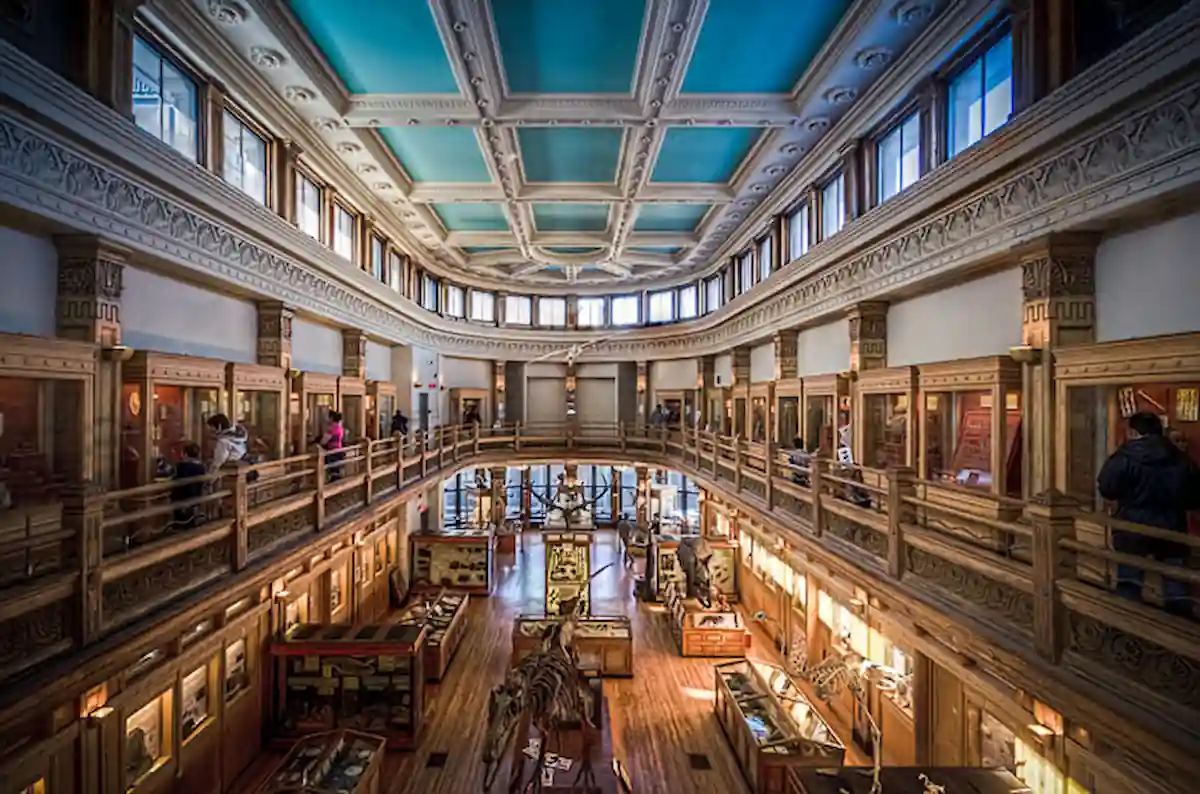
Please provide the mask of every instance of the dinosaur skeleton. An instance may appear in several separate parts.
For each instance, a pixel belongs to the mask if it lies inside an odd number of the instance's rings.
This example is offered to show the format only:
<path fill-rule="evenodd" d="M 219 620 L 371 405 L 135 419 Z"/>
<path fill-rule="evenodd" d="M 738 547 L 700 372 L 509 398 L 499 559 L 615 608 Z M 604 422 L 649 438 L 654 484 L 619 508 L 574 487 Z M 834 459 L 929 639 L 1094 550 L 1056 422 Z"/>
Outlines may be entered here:
<path fill-rule="evenodd" d="M 624 331 L 596 339 L 587 342 L 572 344 L 564 348 L 540 356 L 529 361 L 528 363 L 538 363 L 563 356 L 568 367 L 573 366 L 583 353 L 591 348 L 630 333 L 632 331 Z"/>
<path fill-rule="evenodd" d="M 586 738 L 588 729 L 596 727 L 591 718 L 593 695 L 587 680 L 580 672 L 574 641 L 584 602 L 578 597 L 566 617 L 553 623 L 545 630 L 539 648 L 509 670 L 503 683 L 493 688 L 488 701 L 488 720 L 483 753 L 485 792 L 490 789 L 522 719 L 526 715 L 542 737 L 537 761 L 528 779 L 521 786 L 521 767 L 514 770 L 509 788 L 509 794 L 519 791 L 542 792 L 542 771 L 551 734 L 558 734 L 564 727 L 577 723 L 583 728 Z M 595 781 L 585 737 L 584 754 L 571 791 L 591 791 Z M 606 565 L 592 574 L 592 578 L 610 566 Z"/>

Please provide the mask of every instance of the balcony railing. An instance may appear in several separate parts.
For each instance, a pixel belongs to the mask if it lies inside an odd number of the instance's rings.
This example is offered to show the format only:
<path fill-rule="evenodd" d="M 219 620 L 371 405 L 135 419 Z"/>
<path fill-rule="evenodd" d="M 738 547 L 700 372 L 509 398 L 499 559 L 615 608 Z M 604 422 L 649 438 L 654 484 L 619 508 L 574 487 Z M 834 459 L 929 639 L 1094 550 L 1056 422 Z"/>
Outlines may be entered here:
<path fill-rule="evenodd" d="M 919 480 L 910 469 L 875 470 L 817 458 L 793 460 L 772 446 L 690 429 L 577 424 L 492 427 L 451 427 L 239 468 L 213 475 L 105 493 L 83 486 L 69 490 L 60 511 L 6 514 L 0 526 L 0 635 L 22 640 L 5 644 L 0 660 L 0 680 L 10 679 L 49 659 L 89 646 L 209 587 L 220 587 L 251 569 L 258 570 L 333 533 L 367 508 L 467 467 L 561 457 L 611 462 L 635 460 L 674 468 L 741 503 L 752 518 L 787 545 L 836 555 L 868 573 L 876 589 L 896 588 L 1033 664 L 1085 678 L 1087 686 L 1178 727 L 1184 737 L 1200 738 L 1200 622 L 1163 610 L 1164 596 L 1183 596 L 1190 611 L 1200 574 L 1186 566 L 1186 552 L 1200 547 L 1199 539 L 1087 513 L 1055 491 L 1025 503 L 951 484 Z M 1112 532 L 1124 532 L 1175 545 L 1178 557 L 1141 557 L 1113 550 Z M 1117 594 L 1119 579 L 1143 581 L 1128 598 Z"/>

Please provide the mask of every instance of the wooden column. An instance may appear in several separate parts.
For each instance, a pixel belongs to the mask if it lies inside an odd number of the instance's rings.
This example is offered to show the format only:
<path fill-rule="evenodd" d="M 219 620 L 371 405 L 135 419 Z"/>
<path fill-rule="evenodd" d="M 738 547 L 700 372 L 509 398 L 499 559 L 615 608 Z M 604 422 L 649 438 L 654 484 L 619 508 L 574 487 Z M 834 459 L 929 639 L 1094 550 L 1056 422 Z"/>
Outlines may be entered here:
<path fill-rule="evenodd" d="M 851 309 L 849 315 L 849 322 L 851 349 L 850 366 L 851 372 L 858 372 L 885 368 L 887 364 L 887 319 L 888 303 L 879 301 L 862 302 Z"/>
<path fill-rule="evenodd" d="M 71 25 L 71 76 L 76 83 L 103 103 L 125 116 L 132 116 L 134 13 L 145 0 L 70 0 L 65 24 Z"/>
<path fill-rule="evenodd" d="M 356 329 L 343 329 L 342 333 L 343 341 L 343 359 L 342 374 L 344 377 L 366 379 L 366 356 L 367 338 L 365 333 Z"/>
<path fill-rule="evenodd" d="M 292 367 L 292 326 L 295 312 L 280 301 L 262 301 L 257 304 L 258 326 L 257 353 L 257 363 L 261 365 L 282 368 L 289 371 Z"/>
<path fill-rule="evenodd" d="M 774 377 L 775 381 L 791 380 L 798 377 L 798 332 L 794 330 L 775 333 L 774 340 L 775 362 Z"/>
<path fill-rule="evenodd" d="M 651 518 L 650 511 L 650 487 L 649 468 L 643 465 L 636 465 L 635 470 L 637 481 L 636 516 L 636 523 L 640 526 L 648 526 Z"/>
<path fill-rule="evenodd" d="M 268 173 L 269 187 L 269 205 L 277 214 L 292 223 L 296 223 L 296 172 L 295 167 L 301 155 L 301 150 L 294 142 L 286 139 L 281 139 L 274 142 L 271 148 L 271 166 Z"/>
<path fill-rule="evenodd" d="M 715 356 L 705 356 L 700 359 L 699 366 L 700 397 L 697 407 L 701 417 L 701 422 L 699 426 L 702 429 L 709 429 L 714 419 L 710 411 L 710 402 L 712 398 L 712 390 L 717 388 L 715 381 Z"/>
<path fill-rule="evenodd" d="M 842 159 L 842 164 L 844 199 L 844 218 L 846 225 L 858 217 L 864 212 L 863 167 L 863 143 L 861 139 L 853 139 L 845 144 L 839 151 Z"/>
<path fill-rule="evenodd" d="M 129 251 L 102 238 L 91 236 L 66 236 L 54 238 L 59 257 L 56 308 L 56 328 L 58 337 L 97 344 L 96 380 L 89 413 L 93 422 L 89 449 L 80 450 L 82 477 L 106 489 L 116 487 L 119 473 L 119 440 L 121 412 L 122 363 L 133 352 L 122 348 L 121 306 L 123 289 L 123 272 Z"/>
<path fill-rule="evenodd" d="M 1023 273 L 1023 300 L 1022 340 L 1029 353 L 1024 369 L 1024 391 L 1026 404 L 1022 405 L 1023 461 L 1024 468 L 1023 489 L 1025 496 L 1043 492 L 1054 485 L 1055 432 L 1054 427 L 1055 392 L 1052 349 L 1094 342 L 1095 283 L 1094 278 L 1094 256 L 1099 236 L 1087 234 L 1050 235 L 1022 249 L 1018 254 Z"/>
<path fill-rule="evenodd" d="M 638 412 L 637 419 L 638 423 L 643 425 L 649 422 L 650 415 L 654 406 L 650 404 L 653 398 L 648 387 L 649 373 L 649 364 L 645 361 L 638 361 L 636 375 L 637 408 Z"/>
<path fill-rule="evenodd" d="M 506 515 L 506 501 L 507 497 L 506 480 L 507 469 L 503 466 L 493 467 L 488 471 L 491 485 L 491 520 L 494 527 L 499 527 L 504 523 Z"/>
<path fill-rule="evenodd" d="M 202 164 L 211 172 L 224 180 L 224 157 L 225 153 L 224 116 L 226 101 L 226 93 L 223 85 L 211 80 L 202 89 L 202 113 L 205 123 L 202 141 L 204 151 Z"/>
<path fill-rule="evenodd" d="M 733 425 L 733 435 L 737 435 L 737 400 L 742 398 L 744 406 L 742 420 L 743 438 L 749 438 L 752 432 L 751 403 L 750 391 L 751 381 L 751 347 L 739 347 L 732 350 L 732 363 L 733 385 L 731 392 L 733 403 L 734 420 Z"/>
<path fill-rule="evenodd" d="M 1074 28 L 1075 0 L 1013 0 L 1012 9 L 1014 112 L 1020 112 L 1061 86 L 1074 75 L 1075 55 Z"/>
<path fill-rule="evenodd" d="M 496 359 L 493 363 L 493 387 L 492 400 L 494 408 L 494 415 L 493 425 L 502 427 L 506 421 L 506 361 Z"/>
<path fill-rule="evenodd" d="M 1052 489 L 1038 495 L 1026 505 L 1025 514 L 1032 528 L 1033 598 L 1034 648 L 1040 656 L 1053 664 L 1059 661 L 1066 630 L 1065 612 L 1057 586 L 1058 578 L 1070 575 L 1069 553 L 1060 547 L 1059 540 L 1074 536 L 1074 516 L 1078 508 L 1077 502 Z"/>

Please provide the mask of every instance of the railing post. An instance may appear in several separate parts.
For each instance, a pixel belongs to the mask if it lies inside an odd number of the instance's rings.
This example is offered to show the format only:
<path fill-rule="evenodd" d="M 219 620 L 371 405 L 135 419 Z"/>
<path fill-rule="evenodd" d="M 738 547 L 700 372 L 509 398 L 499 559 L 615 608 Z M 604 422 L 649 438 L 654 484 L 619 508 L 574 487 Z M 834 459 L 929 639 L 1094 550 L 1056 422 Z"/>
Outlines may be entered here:
<path fill-rule="evenodd" d="M 248 559 L 248 516 L 249 508 L 248 483 L 245 472 L 239 469 L 235 474 L 234 491 L 234 517 L 232 539 L 232 564 L 234 572 L 242 570 L 246 567 Z"/>
<path fill-rule="evenodd" d="M 396 478 L 396 487 L 398 492 L 403 487 L 405 478 L 405 463 L 404 459 L 406 444 L 406 437 L 401 435 L 394 435 L 397 447 L 396 454 L 397 465 Z"/>
<path fill-rule="evenodd" d="M 451 453 L 452 461 L 457 462 L 459 458 L 458 450 L 459 438 L 459 425 L 453 425 L 451 429 Z"/>
<path fill-rule="evenodd" d="M 473 430 L 473 454 L 476 455 L 480 454 L 482 428 L 482 424 L 475 424 Z"/>
<path fill-rule="evenodd" d="M 1033 612 L 1035 649 L 1041 657 L 1053 663 L 1059 662 L 1066 628 L 1064 610 L 1060 599 L 1057 584 L 1059 577 L 1068 575 L 1071 563 L 1070 556 L 1060 545 L 1061 539 L 1073 536 L 1075 514 L 1078 504 L 1053 488 L 1036 496 L 1026 505 L 1025 515 L 1032 528 Z"/>
<path fill-rule="evenodd" d="M 774 465 L 773 461 L 774 449 L 774 442 L 769 439 L 764 444 L 765 498 L 768 510 L 772 510 L 774 507 L 773 495 L 774 491 L 773 484 L 773 475 Z"/>
<path fill-rule="evenodd" d="M 80 571 L 80 585 L 77 605 L 79 610 L 75 641 L 81 648 L 94 642 L 100 637 L 102 622 L 103 588 L 100 568 L 102 560 L 103 537 L 104 495 L 99 487 L 91 483 L 81 483 L 69 486 L 64 490 L 62 519 L 64 527 L 74 532 Z"/>
<path fill-rule="evenodd" d="M 326 455 L 324 448 L 318 448 L 316 455 L 316 469 L 315 504 L 315 530 L 319 532 L 323 528 L 325 517 Z"/>
<path fill-rule="evenodd" d="M 436 438 L 437 450 L 437 471 L 441 472 L 444 468 L 445 444 L 445 432 L 444 427 L 439 426 L 434 432 Z"/>
<path fill-rule="evenodd" d="M 823 499 L 823 489 L 822 482 L 824 458 L 813 455 L 809 460 L 809 470 L 810 488 L 813 500 L 812 513 L 812 529 L 815 536 L 819 537 L 823 534 L 824 520 L 822 505 Z"/>
<path fill-rule="evenodd" d="M 904 529 L 905 519 L 908 513 L 908 506 L 904 501 L 915 494 L 915 471 L 908 467 L 897 467 L 888 470 L 889 488 L 887 498 L 887 508 L 889 529 L 888 540 L 888 574 L 897 580 L 903 576 L 905 562 Z"/>
<path fill-rule="evenodd" d="M 715 480 L 717 479 L 719 471 L 719 465 L 718 460 L 720 452 L 719 447 L 719 437 L 714 433 L 710 434 L 710 438 L 712 449 L 712 474 Z"/>
<path fill-rule="evenodd" d="M 626 426 L 624 421 L 618 422 L 619 444 L 621 452 L 627 452 Z"/>
<path fill-rule="evenodd" d="M 514 430 L 514 451 L 519 452 L 521 449 L 521 435 L 522 425 L 519 421 L 515 423 Z"/>
<path fill-rule="evenodd" d="M 740 492 L 742 488 L 741 449 L 741 439 L 740 435 L 733 436 L 734 458 L 734 483 L 736 492 Z"/>
<path fill-rule="evenodd" d="M 365 504 L 369 506 L 373 500 L 373 483 L 372 474 L 373 442 L 370 438 L 365 441 L 364 486 Z"/>
<path fill-rule="evenodd" d="M 423 480 L 427 475 L 427 461 L 426 457 L 428 440 L 427 437 L 427 431 L 419 429 L 418 434 L 420 457 L 420 475 Z"/>

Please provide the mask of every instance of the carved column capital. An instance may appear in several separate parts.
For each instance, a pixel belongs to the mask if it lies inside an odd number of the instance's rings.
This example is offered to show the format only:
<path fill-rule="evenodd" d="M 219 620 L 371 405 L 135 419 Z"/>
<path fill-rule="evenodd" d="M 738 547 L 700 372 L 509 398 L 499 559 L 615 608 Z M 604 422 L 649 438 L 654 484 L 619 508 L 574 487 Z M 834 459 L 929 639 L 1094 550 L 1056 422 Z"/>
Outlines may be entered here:
<path fill-rule="evenodd" d="M 774 340 L 775 364 L 775 381 L 790 380 L 798 377 L 798 332 L 793 329 L 775 334 Z"/>
<path fill-rule="evenodd" d="M 851 347 L 850 370 L 855 372 L 886 368 L 887 364 L 887 325 L 888 303 L 880 301 L 869 301 L 856 304 L 849 312 L 849 331 Z"/>
<path fill-rule="evenodd" d="M 751 348 L 747 347 L 737 347 L 732 352 L 732 363 L 733 385 L 736 386 L 749 385 L 750 381 Z"/>
<path fill-rule="evenodd" d="M 1018 250 L 1018 260 L 1022 270 L 1022 285 L 1024 304 L 1022 337 L 1024 344 L 1039 348 L 1057 347 L 1066 344 L 1080 344 L 1092 341 L 1094 334 L 1095 279 L 1094 260 L 1099 237 L 1091 234 L 1050 235 Z"/>
<path fill-rule="evenodd" d="M 261 365 L 291 369 L 292 363 L 292 327 L 294 316 L 294 310 L 279 301 L 262 301 L 257 304 L 258 318 L 257 362 Z"/>
<path fill-rule="evenodd" d="M 124 267 L 129 253 L 127 249 L 101 238 L 92 236 L 68 236 L 54 238 L 59 253 L 56 316 L 58 334 L 63 337 L 112 347 L 121 344 L 121 324 L 120 313 L 123 288 Z"/>
<path fill-rule="evenodd" d="M 343 341 L 343 362 L 342 373 L 344 377 L 366 379 L 366 361 L 367 337 L 365 333 L 358 329 L 343 329 L 342 333 Z"/>

